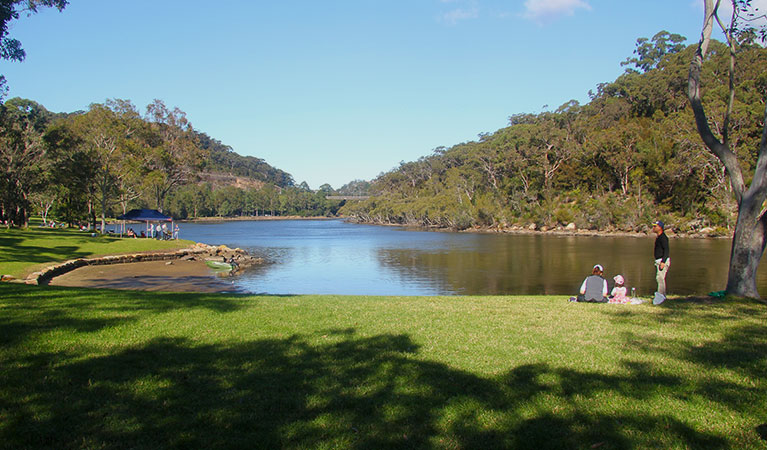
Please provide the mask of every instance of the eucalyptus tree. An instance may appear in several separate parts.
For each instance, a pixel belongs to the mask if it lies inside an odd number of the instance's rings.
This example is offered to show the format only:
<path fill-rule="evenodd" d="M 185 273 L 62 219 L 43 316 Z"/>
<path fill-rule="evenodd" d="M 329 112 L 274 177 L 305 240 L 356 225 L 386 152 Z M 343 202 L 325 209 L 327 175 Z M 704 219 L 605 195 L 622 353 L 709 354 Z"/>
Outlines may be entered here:
<path fill-rule="evenodd" d="M 74 133 L 78 135 L 84 150 L 96 167 L 96 172 L 93 182 L 101 214 L 101 231 L 105 230 L 107 211 L 115 204 L 122 203 L 124 214 L 129 200 L 136 197 L 131 193 L 137 191 L 133 186 L 140 174 L 140 166 L 142 146 L 136 142 L 144 123 L 135 107 L 128 100 L 108 100 L 105 104 L 92 104 L 87 113 L 75 116 L 69 122 Z"/>
<path fill-rule="evenodd" d="M 156 100 L 147 106 L 145 119 L 149 124 L 150 133 L 148 139 L 150 150 L 146 158 L 145 163 L 149 170 L 145 179 L 146 188 L 151 192 L 158 209 L 162 211 L 165 199 L 169 192 L 188 181 L 203 165 L 203 154 L 198 145 L 194 131 L 184 112 L 177 107 L 171 110 L 160 100 Z"/>
<path fill-rule="evenodd" d="M 577 157 L 583 148 L 573 123 L 579 109 L 577 102 L 568 102 L 560 107 L 556 112 L 546 112 L 532 118 L 528 118 L 523 121 L 517 116 L 511 119 L 515 145 L 515 154 L 510 155 L 512 166 L 516 167 L 517 176 L 521 179 L 526 193 L 539 192 L 541 196 L 543 209 L 548 217 L 553 207 L 554 189 L 555 178 L 567 162 Z"/>
<path fill-rule="evenodd" d="M 81 136 L 73 129 L 71 119 L 82 113 L 76 113 L 67 118 L 54 121 L 47 129 L 44 136 L 48 153 L 52 163 L 51 180 L 57 187 L 59 194 L 54 210 L 58 219 L 72 225 L 87 217 L 87 210 L 89 199 L 89 193 L 92 189 L 97 170 L 94 159 L 88 154 Z"/>
<path fill-rule="evenodd" d="M 631 68 L 625 69 L 628 71 L 638 71 L 646 72 L 657 67 L 658 65 L 667 54 L 676 53 L 685 48 L 684 42 L 686 38 L 678 34 L 669 33 L 668 31 L 662 30 L 654 35 L 652 39 L 644 38 L 637 39 L 636 48 L 634 52 L 636 56 L 628 58 L 620 64 L 623 66 L 630 65 L 634 65 L 637 69 Z"/>
<path fill-rule="evenodd" d="M 51 115 L 45 108 L 33 101 L 15 98 L 0 106 L 0 189 L 0 216 L 8 226 L 15 225 L 27 226 L 31 207 L 29 195 L 42 184 L 46 167 L 46 148 L 43 138 L 44 132 Z"/>
<path fill-rule="evenodd" d="M 736 90 L 735 73 L 739 45 L 737 39 L 744 15 L 753 14 L 751 0 L 732 0 L 733 11 L 729 24 L 723 24 L 718 14 L 720 1 L 704 0 L 704 23 L 698 47 L 690 66 L 688 78 L 688 95 L 699 134 L 706 146 L 726 167 L 737 205 L 738 215 L 732 242 L 726 293 L 740 296 L 760 298 L 756 286 L 757 269 L 767 244 L 767 215 L 763 209 L 767 196 L 767 108 L 761 118 L 761 138 L 756 150 L 758 157 L 751 182 L 747 183 L 741 167 L 741 160 L 731 147 L 730 127 Z M 702 67 L 711 43 L 711 36 L 715 23 L 723 29 L 730 52 L 729 79 L 729 95 L 721 126 L 716 134 L 712 129 L 702 96 Z M 766 35 L 762 27 L 761 32 L 762 39 Z"/>
<path fill-rule="evenodd" d="M 594 133 L 589 143 L 597 152 L 598 156 L 605 161 L 607 170 L 614 175 L 620 187 L 621 193 L 625 196 L 629 195 L 632 172 L 643 163 L 639 149 L 639 145 L 646 133 L 646 128 L 644 124 L 649 120 L 638 118 L 629 119 L 622 118 L 611 126 L 598 133 Z"/>

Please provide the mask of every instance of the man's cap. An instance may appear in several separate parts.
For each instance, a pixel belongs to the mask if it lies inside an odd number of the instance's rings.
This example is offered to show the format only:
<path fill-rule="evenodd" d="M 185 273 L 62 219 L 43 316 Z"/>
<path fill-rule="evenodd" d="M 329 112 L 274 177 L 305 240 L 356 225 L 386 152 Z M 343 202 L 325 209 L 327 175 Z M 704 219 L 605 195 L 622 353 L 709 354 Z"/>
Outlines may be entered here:
<path fill-rule="evenodd" d="M 663 222 L 659 220 L 660 221 L 657 221 L 653 222 L 653 225 L 657 225 L 658 226 L 662 229 L 666 228 L 665 227 Z"/>
<path fill-rule="evenodd" d="M 604 271 L 602 266 L 600 264 L 596 264 L 593 268 L 595 269 L 599 269 L 599 271 Z"/>

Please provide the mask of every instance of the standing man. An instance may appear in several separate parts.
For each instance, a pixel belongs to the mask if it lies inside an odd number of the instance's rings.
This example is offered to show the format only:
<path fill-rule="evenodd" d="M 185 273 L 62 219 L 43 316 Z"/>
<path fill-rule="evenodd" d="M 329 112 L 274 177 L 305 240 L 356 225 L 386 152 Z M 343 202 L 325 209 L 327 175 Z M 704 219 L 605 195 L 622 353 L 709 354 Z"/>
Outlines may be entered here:
<path fill-rule="evenodd" d="M 656 235 L 654 247 L 654 254 L 656 270 L 656 279 L 658 286 L 654 303 L 659 304 L 666 300 L 666 284 L 665 279 L 670 264 L 669 251 L 669 241 L 667 236 L 664 231 L 664 223 L 660 221 L 653 222 L 653 231 Z"/>

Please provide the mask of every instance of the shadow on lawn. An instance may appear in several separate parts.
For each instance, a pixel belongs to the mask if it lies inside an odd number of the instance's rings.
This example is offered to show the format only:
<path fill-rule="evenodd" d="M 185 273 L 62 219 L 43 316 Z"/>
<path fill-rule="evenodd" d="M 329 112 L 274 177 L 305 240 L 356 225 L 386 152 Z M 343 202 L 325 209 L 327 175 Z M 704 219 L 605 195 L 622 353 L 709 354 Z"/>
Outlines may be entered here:
<path fill-rule="evenodd" d="M 78 250 L 79 247 L 70 245 L 53 245 L 56 237 L 62 237 L 68 242 L 72 242 L 74 235 L 76 244 L 84 244 L 93 242 L 94 238 L 87 234 L 76 234 L 72 231 L 40 228 L 33 231 L 14 230 L 13 234 L 0 233 L 0 262 L 27 261 L 33 263 L 43 263 L 76 259 L 89 257 L 90 253 Z M 109 243 L 118 241 L 121 239 L 113 236 L 98 236 L 99 241 Z M 46 238 L 44 245 L 30 245 L 29 243 L 40 239 L 41 234 Z"/>
<path fill-rule="evenodd" d="M 641 401 L 658 394 L 658 388 L 684 390 L 685 379 L 655 374 L 643 366 L 630 367 L 627 375 L 610 375 L 552 368 L 544 364 L 518 366 L 500 378 L 487 379 L 440 364 L 413 358 L 419 347 L 406 335 L 359 336 L 354 330 L 329 330 L 318 334 L 222 345 L 202 345 L 180 338 L 163 338 L 104 357 L 80 359 L 75 355 L 41 353 L 11 361 L 0 378 L 0 447 L 13 448 L 161 448 L 172 447 L 195 448 L 396 448 L 429 447 L 476 448 L 630 448 L 647 446 L 720 447 L 727 445 L 721 437 L 691 428 L 667 411 L 651 414 L 614 415 L 577 409 L 578 399 L 616 390 L 631 401 Z M 545 396 L 557 397 L 558 408 L 550 408 Z"/>
<path fill-rule="evenodd" d="M 198 308 L 206 309 L 221 313 L 233 312 L 243 307 L 238 294 L 225 295 L 106 290 L 45 286 L 31 286 L 20 284 L 0 283 L 0 295 L 3 314 L 0 314 L 0 345 L 9 345 L 21 342 L 30 335 L 56 330 L 69 330 L 77 332 L 94 332 L 107 327 L 123 325 L 146 313 L 160 313 L 180 309 L 188 310 Z M 88 317 L 90 311 L 95 311 L 95 315 L 100 317 Z M 33 316 L 34 322 L 30 321 Z"/>
<path fill-rule="evenodd" d="M 90 255 L 86 252 L 78 251 L 77 247 L 71 246 L 33 246 L 25 245 L 25 246 L 6 248 L 0 247 L 0 262 L 27 261 L 31 263 L 39 264 L 57 261 L 84 258 Z"/>

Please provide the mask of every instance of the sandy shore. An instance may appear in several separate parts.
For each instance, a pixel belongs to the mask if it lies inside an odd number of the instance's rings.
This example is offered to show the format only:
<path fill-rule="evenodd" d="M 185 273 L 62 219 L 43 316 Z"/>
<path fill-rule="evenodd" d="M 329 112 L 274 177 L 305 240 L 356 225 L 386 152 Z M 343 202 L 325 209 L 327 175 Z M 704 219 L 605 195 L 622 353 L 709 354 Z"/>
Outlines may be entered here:
<path fill-rule="evenodd" d="M 157 261 L 107 265 L 93 265 L 80 268 L 54 278 L 49 283 L 50 285 L 61 286 L 158 291 L 187 292 L 237 292 L 230 278 L 216 276 L 202 261 L 192 261 L 175 260 L 171 261 Z"/>

